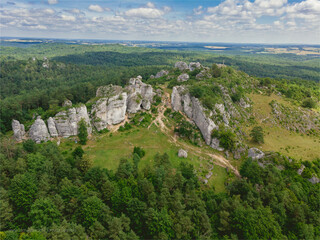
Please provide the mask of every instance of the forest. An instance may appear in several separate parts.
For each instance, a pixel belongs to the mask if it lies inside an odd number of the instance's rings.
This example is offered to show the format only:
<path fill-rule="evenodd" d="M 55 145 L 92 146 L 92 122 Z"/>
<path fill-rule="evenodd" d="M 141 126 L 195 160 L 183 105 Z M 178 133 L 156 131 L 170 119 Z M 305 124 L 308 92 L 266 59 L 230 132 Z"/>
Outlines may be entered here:
<path fill-rule="evenodd" d="M 143 168 L 139 167 L 140 160 L 144 157 L 145 151 L 140 147 L 135 147 L 130 158 L 121 159 L 118 168 L 114 171 L 92 166 L 92 162 L 87 158 L 86 153 L 79 145 L 71 151 L 60 151 L 55 143 L 50 142 L 37 145 L 30 140 L 20 144 L 14 144 L 10 138 L 3 138 L 0 150 L 1 184 L 0 205 L 1 239 L 83 239 L 87 236 L 93 239 L 317 239 L 320 234 L 319 200 L 320 196 L 319 186 L 312 184 L 296 172 L 300 165 L 279 155 L 269 156 L 272 161 L 283 164 L 284 168 L 280 169 L 272 164 L 262 168 L 250 158 L 244 161 L 240 168 L 241 178 L 228 182 L 225 193 L 217 193 L 213 187 L 204 186 L 200 183 L 192 165 L 182 162 L 178 168 L 173 168 L 167 154 L 156 154 L 152 163 Z M 320 174 L 320 159 L 316 161 L 303 163 Z"/>

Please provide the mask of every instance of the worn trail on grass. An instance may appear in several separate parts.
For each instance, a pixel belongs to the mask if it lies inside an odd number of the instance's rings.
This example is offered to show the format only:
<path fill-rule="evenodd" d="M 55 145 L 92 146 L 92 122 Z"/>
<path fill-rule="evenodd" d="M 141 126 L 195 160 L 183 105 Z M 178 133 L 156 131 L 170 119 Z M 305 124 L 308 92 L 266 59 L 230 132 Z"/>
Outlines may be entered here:
<path fill-rule="evenodd" d="M 159 127 L 161 131 L 169 137 L 171 142 L 178 146 L 179 146 L 199 157 L 203 157 L 205 156 L 212 160 L 216 160 L 214 162 L 217 166 L 226 167 L 233 171 L 236 176 L 240 177 L 239 171 L 225 158 L 223 156 L 209 152 L 205 149 L 200 149 L 194 146 L 191 146 L 187 144 L 177 140 L 177 139 L 176 135 L 172 134 L 172 128 L 171 130 L 165 125 L 164 120 L 165 118 L 164 113 L 167 107 L 171 107 L 171 100 L 170 95 L 168 92 L 164 92 L 162 99 L 162 102 L 158 108 L 158 114 L 148 127 L 148 130 L 154 124 Z"/>

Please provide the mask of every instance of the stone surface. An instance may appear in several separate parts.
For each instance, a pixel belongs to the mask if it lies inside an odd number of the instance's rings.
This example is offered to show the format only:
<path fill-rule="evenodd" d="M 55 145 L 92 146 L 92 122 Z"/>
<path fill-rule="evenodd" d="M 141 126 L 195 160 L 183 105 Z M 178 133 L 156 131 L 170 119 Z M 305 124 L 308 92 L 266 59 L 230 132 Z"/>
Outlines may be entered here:
<path fill-rule="evenodd" d="M 184 74 L 179 75 L 177 79 L 178 82 L 184 82 L 189 80 L 189 75 L 186 73 L 182 73 Z"/>
<path fill-rule="evenodd" d="M 71 107 L 72 106 L 72 102 L 70 100 L 66 99 L 63 103 L 62 106 L 65 107 Z"/>
<path fill-rule="evenodd" d="M 250 157 L 254 160 L 257 160 L 263 158 L 265 155 L 262 151 L 256 148 L 250 148 L 248 151 L 248 157 Z"/>
<path fill-rule="evenodd" d="M 181 71 L 188 70 L 189 68 L 187 64 L 184 62 L 180 61 L 175 63 L 175 68 L 177 68 Z"/>
<path fill-rule="evenodd" d="M 30 138 L 31 139 L 37 143 L 41 143 L 41 141 L 48 141 L 50 137 L 47 127 L 44 121 L 43 121 L 39 116 L 31 126 L 29 131 L 28 134 Z"/>
<path fill-rule="evenodd" d="M 199 72 L 196 76 L 196 79 L 200 80 L 203 79 L 208 78 L 212 78 L 212 75 L 210 74 L 210 70 L 209 68 L 205 68 L 201 70 L 200 73 Z"/>
<path fill-rule="evenodd" d="M 50 133 L 51 137 L 58 137 L 58 132 L 56 128 L 55 123 L 52 117 L 49 117 L 49 119 L 47 121 L 49 133 Z"/>
<path fill-rule="evenodd" d="M 307 180 L 313 184 L 316 184 L 320 182 L 320 179 L 318 177 L 314 176 L 311 178 Z"/>
<path fill-rule="evenodd" d="M 99 87 L 96 92 L 96 97 L 107 97 L 109 98 L 113 96 L 119 95 L 123 90 L 121 86 L 118 86 L 110 84 L 111 85 L 103 86 Z"/>
<path fill-rule="evenodd" d="M 17 120 L 13 120 L 12 123 L 12 127 L 14 139 L 17 141 L 22 141 L 23 137 L 24 139 L 25 132 L 25 128 L 23 124 L 19 124 L 21 123 Z"/>
<path fill-rule="evenodd" d="M 179 149 L 178 156 L 178 157 L 183 158 L 187 158 L 188 156 L 187 151 L 183 150 L 184 149 Z"/>
<path fill-rule="evenodd" d="M 199 69 L 203 66 L 198 62 L 190 62 L 189 66 L 189 70 L 192 71 L 196 70 L 194 69 Z"/>
<path fill-rule="evenodd" d="M 251 107 L 251 105 L 245 102 L 243 98 L 241 98 L 239 102 L 239 105 L 243 108 L 247 108 Z"/>
<path fill-rule="evenodd" d="M 302 174 L 305 168 L 305 167 L 302 163 L 300 169 L 297 170 L 297 172 L 300 176 Z"/>
<path fill-rule="evenodd" d="M 219 151 L 224 151 L 224 148 L 222 147 L 220 147 L 220 143 L 219 139 L 215 138 L 212 138 L 211 144 L 210 146 L 214 149 L 218 150 Z"/>
<path fill-rule="evenodd" d="M 162 70 L 156 74 L 155 78 L 160 78 L 161 77 L 169 74 L 169 72 L 170 71 Z"/>

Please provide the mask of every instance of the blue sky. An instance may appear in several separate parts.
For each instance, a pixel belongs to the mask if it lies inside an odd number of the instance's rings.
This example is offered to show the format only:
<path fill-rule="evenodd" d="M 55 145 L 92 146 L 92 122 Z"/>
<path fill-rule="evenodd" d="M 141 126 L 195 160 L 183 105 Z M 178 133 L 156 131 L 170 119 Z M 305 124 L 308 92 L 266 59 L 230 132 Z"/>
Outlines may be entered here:
<path fill-rule="evenodd" d="M 67 38 L 108 39 L 174 41 L 217 42 L 262 43 L 293 43 L 320 44 L 320 0 L 202 0 L 158 0 L 154 1 L 132 0 L 113 1 L 109 0 L 92 0 L 88 1 L 82 0 L 2 0 L 0 6 L 0 18 L 1 36 L 28 37 Z"/>

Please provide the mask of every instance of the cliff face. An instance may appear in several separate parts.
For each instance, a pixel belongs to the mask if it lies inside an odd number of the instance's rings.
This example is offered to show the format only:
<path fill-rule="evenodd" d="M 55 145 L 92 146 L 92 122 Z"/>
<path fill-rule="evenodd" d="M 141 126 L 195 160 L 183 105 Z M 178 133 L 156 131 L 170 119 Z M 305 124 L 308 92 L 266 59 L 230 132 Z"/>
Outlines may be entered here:
<path fill-rule="evenodd" d="M 218 127 L 206 114 L 206 109 L 202 105 L 198 99 L 194 97 L 191 97 L 186 88 L 181 86 L 174 87 L 172 92 L 171 101 L 172 107 L 174 111 L 181 111 L 185 113 L 190 119 L 194 121 L 194 122 L 200 130 L 204 138 L 207 145 L 210 145 L 212 140 L 211 134 L 213 129 L 217 129 Z"/>
<path fill-rule="evenodd" d="M 22 141 L 23 137 L 24 139 L 25 132 L 25 128 L 23 124 L 20 124 L 20 122 L 16 120 L 13 120 L 12 122 L 12 126 L 14 137 L 15 140 L 18 141 Z"/>
<path fill-rule="evenodd" d="M 47 127 L 44 121 L 39 117 L 38 117 L 35 122 L 31 126 L 29 131 L 28 134 L 30 138 L 31 139 L 37 143 L 39 143 L 42 141 L 48 141 L 50 137 Z"/>

